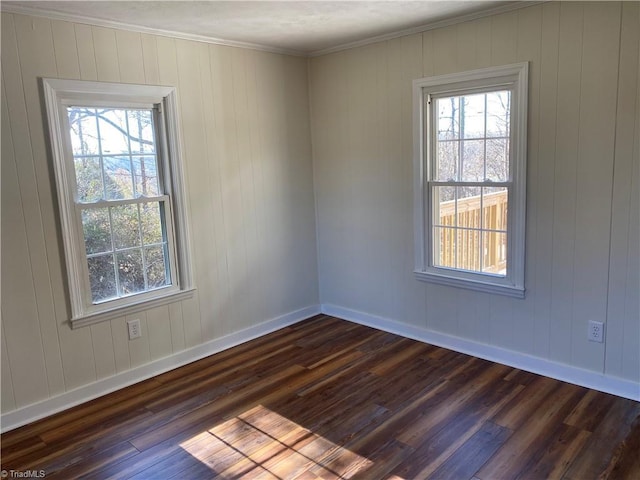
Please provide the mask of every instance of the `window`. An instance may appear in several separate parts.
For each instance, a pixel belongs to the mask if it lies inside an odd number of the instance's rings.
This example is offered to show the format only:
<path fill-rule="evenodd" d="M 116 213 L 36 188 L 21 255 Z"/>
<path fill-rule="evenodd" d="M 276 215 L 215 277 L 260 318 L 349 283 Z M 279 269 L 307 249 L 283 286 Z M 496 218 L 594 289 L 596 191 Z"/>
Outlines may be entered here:
<path fill-rule="evenodd" d="M 522 63 L 467 72 L 414 80 L 414 147 L 416 277 L 421 280 L 524 298 L 524 272 L 527 85 L 528 63 Z"/>
<path fill-rule="evenodd" d="M 86 325 L 188 297 L 193 293 L 186 212 L 180 157 L 175 88 L 164 87 L 43 79 L 57 185 L 72 311 L 71 326 Z"/>

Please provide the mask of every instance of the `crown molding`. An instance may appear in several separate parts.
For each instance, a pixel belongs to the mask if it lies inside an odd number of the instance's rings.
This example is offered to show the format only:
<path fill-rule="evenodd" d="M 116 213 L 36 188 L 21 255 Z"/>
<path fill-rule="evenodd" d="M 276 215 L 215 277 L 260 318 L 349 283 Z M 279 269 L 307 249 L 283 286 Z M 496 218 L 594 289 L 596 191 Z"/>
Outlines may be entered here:
<path fill-rule="evenodd" d="M 155 28 L 75 14 L 34 7 L 13 4 L 5 2 L 0 2 L 0 12 L 40 17 L 55 20 L 65 21 L 95 26 L 111 28 L 180 39 L 233 47 L 242 48 L 295 56 L 306 57 L 307 53 L 298 50 L 278 48 L 260 44 L 231 40 L 208 36 Z"/>
<path fill-rule="evenodd" d="M 546 3 L 553 0 L 539 0 L 535 1 L 517 1 L 504 5 L 485 10 L 448 18 L 410 28 L 397 31 L 343 44 L 336 46 L 311 52 L 306 55 L 309 57 L 316 57 L 338 52 L 349 49 L 360 47 L 379 42 L 386 41 L 401 37 L 458 24 L 467 22 L 494 15 L 505 13 L 540 4 Z"/>
<path fill-rule="evenodd" d="M 52 10 L 4 2 L 0 2 L 0 12 L 42 17 L 50 19 L 118 29 L 206 43 L 302 57 L 316 57 L 363 46 L 453 25 L 508 12 L 548 2 L 549 0 L 525 1 L 517 1 L 504 5 L 485 10 L 452 17 L 410 28 L 342 44 L 329 48 L 308 52 L 292 49 L 279 48 L 260 44 L 231 40 L 209 36 L 166 30 L 76 14 L 60 12 Z"/>

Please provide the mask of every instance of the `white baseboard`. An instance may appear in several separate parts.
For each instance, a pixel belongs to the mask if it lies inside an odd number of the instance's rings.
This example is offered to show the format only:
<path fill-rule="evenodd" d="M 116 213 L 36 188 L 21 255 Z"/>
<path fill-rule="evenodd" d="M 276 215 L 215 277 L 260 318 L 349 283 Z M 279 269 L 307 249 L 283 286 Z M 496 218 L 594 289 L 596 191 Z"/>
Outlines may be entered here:
<path fill-rule="evenodd" d="M 235 346 L 301 321 L 314 315 L 321 313 L 319 305 L 313 305 L 275 318 L 259 324 L 233 333 L 132 369 L 30 405 L 2 414 L 0 418 L 1 431 L 5 432 L 115 391 L 192 362 Z"/>
<path fill-rule="evenodd" d="M 373 315 L 329 304 L 322 304 L 321 309 L 322 313 L 434 345 L 552 378 L 630 399 L 640 401 L 640 384 L 632 381 L 610 376 L 514 351 L 501 348 L 437 332 L 423 328 L 409 325 Z"/>

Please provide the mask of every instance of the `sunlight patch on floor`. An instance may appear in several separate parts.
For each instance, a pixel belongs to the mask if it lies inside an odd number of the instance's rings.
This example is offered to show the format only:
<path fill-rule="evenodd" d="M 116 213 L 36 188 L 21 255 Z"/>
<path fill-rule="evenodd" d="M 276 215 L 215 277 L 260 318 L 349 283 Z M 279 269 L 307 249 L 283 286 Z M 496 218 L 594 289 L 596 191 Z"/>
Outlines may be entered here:
<path fill-rule="evenodd" d="M 290 478 L 305 474 L 305 478 L 348 478 L 369 468 L 373 462 L 303 427 L 262 405 L 258 406 L 222 423 L 183 442 L 179 445 L 193 457 L 224 477 L 252 476 L 252 478 L 279 479 Z"/>

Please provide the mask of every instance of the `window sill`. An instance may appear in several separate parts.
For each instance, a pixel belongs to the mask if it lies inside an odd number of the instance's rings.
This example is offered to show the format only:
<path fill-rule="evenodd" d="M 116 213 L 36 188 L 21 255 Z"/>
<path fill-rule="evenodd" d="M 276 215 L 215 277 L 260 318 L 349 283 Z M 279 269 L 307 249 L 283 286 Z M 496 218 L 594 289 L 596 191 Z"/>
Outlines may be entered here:
<path fill-rule="evenodd" d="M 116 307 L 108 310 L 104 310 L 96 313 L 91 313 L 71 319 L 70 322 L 72 329 L 83 327 L 142 311 L 192 298 L 196 288 L 191 288 L 151 299 L 143 300 L 136 303 L 132 303 L 125 306 Z"/>
<path fill-rule="evenodd" d="M 525 298 L 525 288 L 503 283 L 496 283 L 488 281 L 482 281 L 465 278 L 459 278 L 448 275 L 422 271 L 413 271 L 417 280 L 476 291 L 507 296 L 514 298 Z"/>

